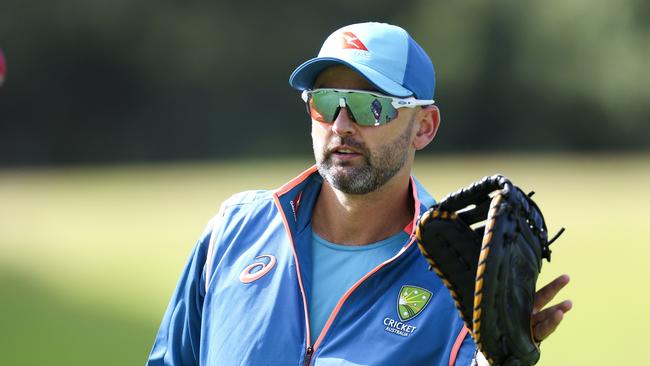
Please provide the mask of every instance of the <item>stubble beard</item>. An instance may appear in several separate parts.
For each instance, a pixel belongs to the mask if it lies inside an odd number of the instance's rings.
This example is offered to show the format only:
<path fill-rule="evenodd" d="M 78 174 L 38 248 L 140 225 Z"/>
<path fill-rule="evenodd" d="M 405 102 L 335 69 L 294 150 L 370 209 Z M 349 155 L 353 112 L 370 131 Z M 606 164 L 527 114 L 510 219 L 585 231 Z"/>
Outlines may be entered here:
<path fill-rule="evenodd" d="M 343 161 L 335 162 L 331 154 L 325 146 L 323 152 L 319 155 L 315 153 L 319 174 L 336 189 L 348 194 L 361 195 L 375 191 L 384 185 L 399 172 L 407 161 L 412 130 L 416 119 L 412 119 L 404 132 L 393 140 L 383 145 L 372 154 L 364 144 L 347 136 L 339 137 L 338 145 L 346 145 L 353 148 L 362 154 L 364 160 L 362 164 L 356 166 L 350 162 Z"/>

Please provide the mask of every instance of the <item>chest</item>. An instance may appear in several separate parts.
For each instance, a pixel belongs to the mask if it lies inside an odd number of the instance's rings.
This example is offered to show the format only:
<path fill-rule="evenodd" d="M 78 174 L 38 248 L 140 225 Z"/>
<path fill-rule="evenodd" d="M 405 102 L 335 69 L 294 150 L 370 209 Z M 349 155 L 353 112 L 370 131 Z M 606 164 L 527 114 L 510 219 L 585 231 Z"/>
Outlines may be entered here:
<path fill-rule="evenodd" d="M 311 244 L 300 238 L 291 238 L 281 223 L 270 223 L 263 232 L 248 236 L 233 236 L 215 260 L 214 270 L 202 309 L 201 340 L 201 359 L 203 365 L 303 365 L 307 357 L 311 365 L 353 365 L 436 364 L 443 364 L 449 348 L 460 328 L 455 308 L 448 292 L 434 274 L 428 271 L 426 262 L 412 248 L 392 262 L 366 275 L 340 297 L 328 317 L 320 336 L 311 343 L 309 335 L 309 302 L 311 291 L 313 262 L 307 247 Z"/>

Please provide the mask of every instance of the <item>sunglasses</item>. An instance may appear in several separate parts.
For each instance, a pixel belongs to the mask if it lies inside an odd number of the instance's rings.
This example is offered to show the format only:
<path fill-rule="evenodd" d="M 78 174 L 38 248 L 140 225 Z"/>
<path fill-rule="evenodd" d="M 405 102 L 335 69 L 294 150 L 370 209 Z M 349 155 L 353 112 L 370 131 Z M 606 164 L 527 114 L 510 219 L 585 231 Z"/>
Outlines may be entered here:
<path fill-rule="evenodd" d="M 378 126 L 383 125 L 397 118 L 399 108 L 413 108 L 417 106 L 433 105 L 434 100 L 419 100 L 412 97 L 406 98 L 397 98 L 369 91 L 323 88 L 324 89 L 307 90 L 303 91 L 302 98 L 306 103 L 307 111 L 311 118 L 317 121 L 327 123 L 333 123 L 342 107 L 347 108 L 350 118 L 360 126 Z"/>

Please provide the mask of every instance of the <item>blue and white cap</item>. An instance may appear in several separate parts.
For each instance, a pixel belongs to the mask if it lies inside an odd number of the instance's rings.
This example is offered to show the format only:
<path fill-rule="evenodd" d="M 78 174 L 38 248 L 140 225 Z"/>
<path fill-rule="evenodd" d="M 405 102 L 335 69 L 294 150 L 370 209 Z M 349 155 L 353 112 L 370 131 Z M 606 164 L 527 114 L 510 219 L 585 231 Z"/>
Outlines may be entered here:
<path fill-rule="evenodd" d="M 384 94 L 399 97 L 413 96 L 419 99 L 433 100 L 435 84 L 435 74 L 433 65 L 429 57 L 419 44 L 402 28 L 390 24 L 373 22 L 349 25 L 337 30 L 326 39 L 317 57 L 304 62 L 294 70 L 289 79 L 289 83 L 294 89 L 303 90 L 312 88 L 317 76 L 327 67 L 337 64 L 343 64 L 359 73 Z"/>

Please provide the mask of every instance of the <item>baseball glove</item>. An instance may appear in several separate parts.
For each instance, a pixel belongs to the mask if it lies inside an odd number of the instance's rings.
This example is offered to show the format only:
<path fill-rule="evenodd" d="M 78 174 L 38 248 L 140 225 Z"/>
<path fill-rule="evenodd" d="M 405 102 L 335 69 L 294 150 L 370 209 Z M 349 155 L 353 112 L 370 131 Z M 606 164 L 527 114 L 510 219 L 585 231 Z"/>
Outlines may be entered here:
<path fill-rule="evenodd" d="M 462 318 L 479 348 L 491 365 L 515 366 L 534 365 L 540 357 L 540 351 L 532 335 L 531 318 L 534 302 L 536 281 L 542 265 L 542 258 L 551 259 L 549 245 L 562 233 L 563 229 L 549 242 L 545 222 L 541 212 L 533 200 L 514 185 L 505 176 L 493 175 L 449 195 L 433 206 L 421 216 L 416 232 L 419 248 L 433 269 L 449 289 Z"/>

